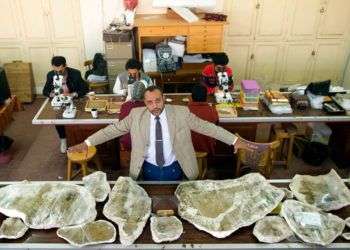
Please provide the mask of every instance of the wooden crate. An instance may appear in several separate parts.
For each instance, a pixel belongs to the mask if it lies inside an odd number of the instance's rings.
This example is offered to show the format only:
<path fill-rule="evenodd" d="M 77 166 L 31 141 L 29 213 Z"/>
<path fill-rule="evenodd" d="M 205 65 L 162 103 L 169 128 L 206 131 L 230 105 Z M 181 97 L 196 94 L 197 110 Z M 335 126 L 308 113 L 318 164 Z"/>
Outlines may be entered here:
<path fill-rule="evenodd" d="M 19 61 L 15 61 L 12 63 L 8 63 L 4 64 L 4 67 L 9 86 L 12 94 L 17 96 L 18 99 L 22 102 L 32 102 L 34 97 L 34 79 L 33 74 L 32 67 L 31 63 L 26 63 Z"/>

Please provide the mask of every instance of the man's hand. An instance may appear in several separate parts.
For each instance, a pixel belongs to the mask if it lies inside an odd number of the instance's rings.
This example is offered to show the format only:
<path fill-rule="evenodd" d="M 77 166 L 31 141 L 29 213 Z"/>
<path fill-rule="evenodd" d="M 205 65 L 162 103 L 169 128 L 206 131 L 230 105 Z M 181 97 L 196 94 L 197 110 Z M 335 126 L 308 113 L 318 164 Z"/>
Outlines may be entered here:
<path fill-rule="evenodd" d="M 68 153 L 78 153 L 87 152 L 88 150 L 88 145 L 84 142 L 79 144 L 78 144 L 74 146 L 68 148 Z"/>
<path fill-rule="evenodd" d="M 238 137 L 234 145 L 234 153 L 236 154 L 238 150 L 238 149 L 255 150 L 257 149 L 257 146 L 251 143 L 248 142 L 250 141 L 247 141 L 239 137 Z"/>

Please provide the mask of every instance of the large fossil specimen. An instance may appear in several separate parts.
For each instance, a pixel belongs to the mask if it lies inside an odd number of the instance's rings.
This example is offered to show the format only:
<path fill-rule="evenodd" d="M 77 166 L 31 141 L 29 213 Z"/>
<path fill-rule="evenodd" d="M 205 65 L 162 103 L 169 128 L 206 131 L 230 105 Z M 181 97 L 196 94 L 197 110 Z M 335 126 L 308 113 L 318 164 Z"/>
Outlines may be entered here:
<path fill-rule="evenodd" d="M 293 235 L 293 233 L 286 222 L 285 223 L 284 219 L 278 216 L 266 216 L 255 224 L 253 232 L 254 236 L 261 242 L 270 243 L 276 243 L 281 241 Z"/>
<path fill-rule="evenodd" d="M 106 217 L 116 223 L 118 226 L 120 238 L 120 242 L 124 245 L 131 245 L 140 235 L 151 213 L 151 199 L 148 195 L 145 190 L 129 177 L 119 177 L 112 190 L 109 195 L 109 201 L 104 205 L 103 213 Z"/>
<path fill-rule="evenodd" d="M 108 195 L 111 190 L 109 183 L 108 184 L 106 173 L 105 173 L 101 171 L 97 171 L 95 172 L 82 178 L 84 185 L 92 194 L 97 202 L 102 202 L 106 199 Z"/>
<path fill-rule="evenodd" d="M 183 232 L 183 227 L 181 222 L 177 217 L 173 216 L 165 217 L 161 217 L 153 216 L 152 218 L 151 216 L 151 221 L 150 225 L 151 227 L 152 239 L 157 243 L 168 241 L 168 242 L 176 240 L 180 237 Z"/>
<path fill-rule="evenodd" d="M 342 180 L 336 172 L 332 169 L 328 174 L 324 175 L 315 176 L 303 175 L 295 175 L 290 185 L 290 188 L 295 196 L 298 200 L 308 204 L 313 205 L 325 211 L 337 210 L 345 206 L 350 205 L 350 192 Z"/>
<path fill-rule="evenodd" d="M 81 247 L 83 246 L 114 242 L 116 238 L 116 230 L 112 223 L 102 220 L 91 222 L 85 224 L 74 226 L 64 227 L 57 230 L 57 235 L 67 241 L 72 245 Z"/>
<path fill-rule="evenodd" d="M 281 210 L 281 216 L 283 216 L 294 233 L 300 237 L 304 242 L 318 244 L 325 246 L 331 243 L 340 235 L 341 235 L 345 226 L 345 221 L 338 217 L 332 214 L 323 212 L 319 209 L 311 205 L 306 204 L 298 201 L 292 200 L 287 200 L 283 202 Z"/>
<path fill-rule="evenodd" d="M 238 229 L 242 227 L 248 226 L 261 219 L 273 210 L 281 201 L 285 195 L 284 191 L 269 184 L 263 176 L 257 173 L 252 173 L 237 179 L 232 180 L 214 181 L 210 180 L 185 182 L 180 184 L 175 191 L 176 196 L 179 201 L 178 212 L 181 217 L 191 223 L 196 227 L 209 233 L 218 238 L 222 238 L 226 237 Z"/>
<path fill-rule="evenodd" d="M 35 229 L 46 229 L 86 223 L 94 220 L 96 216 L 97 212 L 95 208 L 95 200 L 91 193 L 85 188 L 77 185 L 61 183 L 32 183 L 25 182 L 11 185 L 0 188 L 0 213 L 10 217 L 21 218 L 28 227 Z"/>
<path fill-rule="evenodd" d="M 25 234 L 28 229 L 28 227 L 23 223 L 21 219 L 17 218 L 6 218 L 2 223 L 0 229 L 0 240 L 1 238 L 12 239 L 16 239 L 20 238 Z"/>

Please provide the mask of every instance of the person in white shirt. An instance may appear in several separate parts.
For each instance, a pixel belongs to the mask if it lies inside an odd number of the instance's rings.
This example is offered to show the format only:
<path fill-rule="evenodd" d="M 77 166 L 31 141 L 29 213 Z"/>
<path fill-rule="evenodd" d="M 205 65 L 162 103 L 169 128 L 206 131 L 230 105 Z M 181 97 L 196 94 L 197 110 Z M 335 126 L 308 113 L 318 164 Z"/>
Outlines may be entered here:
<path fill-rule="evenodd" d="M 149 86 L 153 85 L 153 83 L 150 77 L 141 70 L 142 69 L 142 65 L 138 60 L 134 59 L 129 59 L 126 64 L 125 67 L 125 71 L 119 74 L 118 75 L 116 79 L 115 84 L 113 88 L 113 93 L 120 95 L 127 96 L 128 94 L 128 85 L 132 85 L 133 83 L 137 81 L 141 81 L 145 84 L 145 88 L 149 87 Z"/>

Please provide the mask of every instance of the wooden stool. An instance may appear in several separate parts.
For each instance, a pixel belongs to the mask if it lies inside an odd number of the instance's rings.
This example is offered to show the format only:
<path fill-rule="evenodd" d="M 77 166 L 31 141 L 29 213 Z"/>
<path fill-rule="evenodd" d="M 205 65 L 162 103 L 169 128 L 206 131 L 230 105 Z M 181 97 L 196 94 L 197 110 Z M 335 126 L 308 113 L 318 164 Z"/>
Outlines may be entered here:
<path fill-rule="evenodd" d="M 287 169 L 289 168 L 291 161 L 293 153 L 292 151 L 295 138 L 297 132 L 297 128 L 292 124 L 286 124 L 281 128 L 274 128 L 273 130 L 276 141 L 277 139 L 280 143 L 280 147 L 277 151 L 276 158 L 274 162 L 274 165 L 285 165 Z"/>
<path fill-rule="evenodd" d="M 206 152 L 196 152 L 196 156 L 198 167 L 199 172 L 198 179 L 204 179 L 207 171 L 207 157 L 208 153 Z"/>
<path fill-rule="evenodd" d="M 94 162 L 98 170 L 101 170 L 101 166 L 100 161 L 97 154 L 97 150 L 96 147 L 92 146 L 88 148 L 88 152 L 81 152 L 67 153 L 68 160 L 67 165 L 67 180 L 69 180 L 74 179 L 81 171 L 83 176 L 86 176 L 88 173 L 88 163 L 91 159 Z M 80 169 L 75 173 L 73 175 L 72 170 L 72 164 L 76 164 L 80 165 Z"/>
<path fill-rule="evenodd" d="M 275 151 L 279 146 L 280 142 L 276 140 L 276 141 L 265 143 L 248 142 L 252 145 L 256 146 L 257 150 L 242 149 L 242 148 L 238 149 L 237 155 L 236 170 L 236 177 L 239 177 L 241 173 L 241 167 L 246 166 L 253 167 L 261 173 L 267 178 L 269 178 L 271 174 L 272 170 L 272 162 L 274 158 Z M 254 162 L 252 162 L 250 162 L 253 158 Z M 254 165 L 250 165 L 253 163 Z"/>

